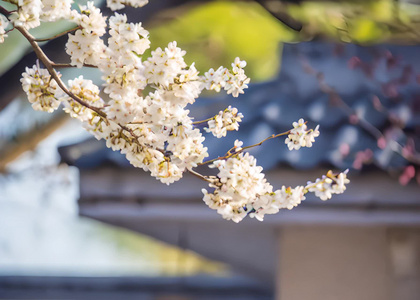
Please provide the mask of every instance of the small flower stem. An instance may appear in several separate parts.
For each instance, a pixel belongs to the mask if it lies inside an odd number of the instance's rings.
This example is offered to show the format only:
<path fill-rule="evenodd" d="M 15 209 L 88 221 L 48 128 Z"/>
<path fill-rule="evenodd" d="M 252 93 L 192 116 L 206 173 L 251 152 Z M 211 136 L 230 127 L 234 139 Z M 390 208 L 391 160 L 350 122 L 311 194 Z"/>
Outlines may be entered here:
<path fill-rule="evenodd" d="M 55 39 L 72 32 L 82 28 L 81 26 L 78 26 L 71 29 L 65 31 L 54 36 L 49 38 L 35 39 L 33 40 L 36 42 L 44 42 L 49 41 Z"/>
<path fill-rule="evenodd" d="M 206 161 L 202 163 L 197 164 L 199 165 L 204 165 L 209 164 L 215 161 L 220 160 L 226 159 L 232 156 L 234 154 L 229 154 L 222 157 L 219 157 Z"/>
<path fill-rule="evenodd" d="M 213 181 L 211 180 L 205 176 L 191 169 L 188 169 L 188 172 L 191 174 L 204 181 L 212 183 L 211 182 Z"/>
<path fill-rule="evenodd" d="M 72 64 L 62 63 L 52 63 L 52 66 L 55 68 L 73 68 L 77 66 L 70 65 Z M 93 68 L 97 68 L 97 66 L 89 64 L 83 64 L 83 67 Z"/>
<path fill-rule="evenodd" d="M 5 34 L 7 34 L 15 29 L 14 27 L 10 29 L 5 31 Z"/>
<path fill-rule="evenodd" d="M 58 86 L 68 95 L 75 101 L 81 105 L 95 112 L 107 122 L 108 122 L 106 113 L 99 108 L 92 106 L 88 103 L 68 90 L 68 89 L 63 82 L 54 68 L 54 64 L 46 55 L 40 47 L 33 36 L 24 28 L 20 26 L 14 27 L 28 40 L 37 56 L 42 62 L 45 66 L 49 72 L 52 78 L 56 81 Z M 130 133 L 135 139 L 136 143 L 138 143 L 138 136 L 134 133 L 132 129 L 124 125 L 118 124 L 120 127 Z M 149 145 L 143 145 L 164 153 L 164 150 L 152 147 Z"/>
<path fill-rule="evenodd" d="M 212 117 L 204 120 L 192 122 L 193 125 L 196 125 L 210 121 L 214 119 L 214 117 Z"/>
<path fill-rule="evenodd" d="M 268 137 L 260 142 L 256 144 L 248 146 L 242 148 L 239 152 L 242 152 L 243 150 L 258 146 L 262 145 L 265 142 L 271 139 L 273 139 L 281 136 L 288 135 L 290 132 L 290 130 L 276 135 L 273 134 L 272 136 Z"/>
<path fill-rule="evenodd" d="M 209 164 L 215 161 L 220 160 L 227 159 L 242 152 L 247 149 L 262 145 L 265 142 L 271 139 L 272 139 L 289 134 L 290 132 L 290 130 L 285 132 L 270 136 L 266 138 L 260 142 L 259 143 L 244 147 L 239 150 L 232 153 L 231 151 L 235 149 L 235 147 L 232 148 L 227 151 L 226 155 L 222 157 L 218 157 L 198 164 L 198 165 L 202 165 Z"/>

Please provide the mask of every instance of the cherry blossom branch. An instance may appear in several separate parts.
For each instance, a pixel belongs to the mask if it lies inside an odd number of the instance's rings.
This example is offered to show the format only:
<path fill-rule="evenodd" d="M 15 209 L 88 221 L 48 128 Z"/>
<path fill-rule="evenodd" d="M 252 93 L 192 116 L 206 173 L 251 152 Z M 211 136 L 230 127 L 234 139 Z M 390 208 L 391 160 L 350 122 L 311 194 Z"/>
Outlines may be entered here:
<path fill-rule="evenodd" d="M 107 115 L 102 111 L 100 109 L 89 104 L 76 95 L 71 92 L 65 85 L 61 79 L 58 75 L 54 68 L 54 64 L 46 55 L 37 43 L 35 38 L 30 34 L 28 30 L 20 26 L 15 26 L 16 29 L 28 40 L 37 56 L 42 62 L 45 66 L 52 77 L 57 83 L 58 86 L 68 95 L 75 101 L 81 105 L 95 112 L 107 122 L 108 122 Z M 139 137 L 134 133 L 132 129 L 122 124 L 118 124 L 121 128 L 130 133 L 135 139 L 138 144 L 138 139 Z M 154 148 L 149 145 L 145 145 L 163 153 L 166 152 L 162 149 Z"/>
<path fill-rule="evenodd" d="M 92 106 L 82 99 L 74 94 L 70 91 L 68 89 L 60 78 L 53 66 L 53 62 L 49 59 L 37 43 L 35 38 L 30 34 L 28 30 L 23 27 L 19 26 L 14 26 L 28 41 L 31 45 L 35 53 L 40 60 L 45 66 L 52 77 L 57 83 L 58 86 L 68 95 L 75 101 L 81 105 L 90 109 L 95 112 L 100 116 L 106 120 L 106 114 L 96 107 Z"/>
<path fill-rule="evenodd" d="M 271 139 L 273 139 L 281 136 L 288 135 L 290 132 L 290 130 L 276 135 L 273 134 L 272 136 L 268 137 L 260 142 L 253 145 L 248 146 L 244 147 L 239 151 L 238 151 L 239 153 L 245 150 L 253 147 L 260 146 L 265 142 Z M 305 124 L 307 123 L 306 121 Z"/>
<path fill-rule="evenodd" d="M 214 119 L 215 118 L 214 116 L 212 117 L 204 120 L 192 122 L 193 125 L 197 125 L 200 124 L 205 123 Z"/>
<path fill-rule="evenodd" d="M 52 66 L 55 68 L 75 68 L 76 66 L 66 63 L 52 63 Z M 97 66 L 89 64 L 83 64 L 83 67 L 94 68 L 98 68 Z"/>
<path fill-rule="evenodd" d="M 306 192 L 304 186 L 282 188 L 274 192 L 252 155 L 243 151 L 260 145 L 269 140 L 288 134 L 285 142 L 290 150 L 297 150 L 303 147 L 311 147 L 319 133 L 318 128 L 307 130 L 306 122 L 302 119 L 293 123 L 293 128 L 285 132 L 272 135 L 255 144 L 243 147 L 243 142 L 237 140 L 232 148 L 224 156 L 202 163 L 209 153 L 203 143 L 204 138 L 200 131 L 192 126 L 183 125 L 192 121 L 185 107 L 193 103 L 202 91 L 196 81 L 203 81 L 206 89 L 220 91 L 222 87 L 227 93 L 235 97 L 244 92 L 250 80 L 243 70 L 247 63 L 236 57 L 231 70 L 223 67 L 205 73 L 205 77 L 199 77 L 194 65 L 187 65 L 183 57 L 185 53 L 174 41 L 163 50 L 159 48 L 151 52 L 151 57 L 144 61 L 138 58 L 151 46 L 147 31 L 140 24 L 130 25 L 130 31 L 115 30 L 127 22 L 127 16 L 117 14 L 109 18 L 108 25 L 101 11 L 89 0 L 86 6 L 80 5 L 80 14 L 75 11 L 77 23 L 84 32 L 81 36 L 71 35 L 66 48 L 77 67 L 99 65 L 103 73 L 109 75 L 104 92 L 112 99 L 105 105 L 99 95 L 99 87 L 80 76 L 66 85 L 55 68 L 70 68 L 71 64 L 53 63 L 38 44 L 58 37 L 77 29 L 73 29 L 47 39 L 35 39 L 27 29 L 37 27 L 44 21 L 69 16 L 72 7 L 68 4 L 61 13 L 56 12 L 51 15 L 30 15 L 36 2 L 28 1 L 18 5 L 19 20 L 12 23 L 31 45 L 39 60 L 33 68 L 27 68 L 21 80 L 23 88 L 35 109 L 51 112 L 57 109 L 61 102 L 65 107 L 65 111 L 82 122 L 84 127 L 98 139 L 105 139 L 107 147 L 124 154 L 133 166 L 146 170 L 163 183 L 170 184 L 181 179 L 185 171 L 206 182 L 214 191 L 210 193 L 203 189 L 203 200 L 212 209 L 216 209 L 224 218 L 238 222 L 248 215 L 262 220 L 265 214 L 273 214 L 284 208 L 291 209 L 302 202 L 305 193 L 313 192 L 323 200 L 330 199 L 332 194 L 340 194 L 345 191 L 346 172 L 336 176 L 331 172 L 313 184 L 308 181 Z M 243 115 L 230 106 L 217 115 L 206 120 L 194 122 L 194 126 L 208 121 L 209 127 L 204 129 L 219 138 L 226 136 L 227 131 L 238 130 Z M 204 175 L 194 170 L 197 165 L 211 164 L 220 170 L 217 176 Z M 148 86 L 159 90 L 144 98 L 138 92 Z M 83 44 L 96 42 L 99 48 L 84 49 Z M 107 33 L 111 35 L 106 46 L 101 37 Z M 110 8 L 119 8 L 124 0 L 114 0 L 118 2 Z M 122 57 L 123 65 L 114 65 L 113 60 L 120 61 Z M 3 17 L 2 33 L 8 24 Z M 139 68 L 137 63 L 141 63 L 144 68 Z M 46 67 L 40 68 L 39 61 Z M 42 2 L 37 2 L 40 10 Z M 107 65 L 101 64 L 106 59 Z M 166 71 L 168 65 L 172 66 Z"/>

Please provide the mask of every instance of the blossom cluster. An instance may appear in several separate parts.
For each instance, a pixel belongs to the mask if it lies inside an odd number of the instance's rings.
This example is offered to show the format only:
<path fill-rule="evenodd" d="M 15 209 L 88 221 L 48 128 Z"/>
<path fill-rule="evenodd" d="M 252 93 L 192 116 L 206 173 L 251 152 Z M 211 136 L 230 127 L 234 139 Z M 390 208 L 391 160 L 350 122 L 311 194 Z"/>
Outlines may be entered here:
<path fill-rule="evenodd" d="M 9 18 L 15 26 L 21 26 L 27 29 L 38 27 L 42 21 L 46 22 L 59 20 L 60 19 L 66 19 L 70 16 L 72 0 L 5 0 L 17 6 L 17 10 L 13 12 Z"/>
<path fill-rule="evenodd" d="M 331 199 L 333 194 L 339 194 L 343 193 L 346 189 L 346 185 L 351 181 L 347 178 L 348 168 L 345 172 L 339 173 L 337 176 L 330 171 L 320 179 L 319 178 L 314 182 L 308 181 L 307 188 L 309 192 L 314 192 L 314 194 L 322 200 L 326 200 Z"/>
<path fill-rule="evenodd" d="M 215 190 L 210 194 L 203 188 L 204 197 L 204 201 L 210 208 L 214 209 L 226 219 L 231 219 L 236 222 L 240 221 L 252 210 L 255 199 L 263 196 L 272 192 L 272 186 L 266 180 L 261 167 L 256 165 L 256 159 L 248 153 L 243 152 L 225 160 L 217 160 L 209 167 L 216 168 L 220 171 L 210 184 Z M 236 140 L 235 145 L 235 150 L 239 152 L 241 148 L 242 142 Z"/>
<path fill-rule="evenodd" d="M 204 74 L 205 89 L 209 90 L 213 90 L 219 93 L 222 88 L 227 91 L 227 94 L 232 94 L 235 98 L 240 94 L 244 93 L 244 89 L 248 87 L 250 80 L 245 74 L 243 69 L 246 65 L 246 62 L 236 58 L 232 66 L 232 70 L 228 70 L 228 69 L 220 66 L 217 70 L 211 69 Z"/>
<path fill-rule="evenodd" d="M 320 133 L 319 130 L 319 125 L 314 129 L 307 130 L 307 126 L 304 120 L 302 118 L 297 122 L 293 122 L 293 129 L 291 129 L 289 134 L 285 141 L 290 151 L 291 150 L 297 150 L 303 147 L 312 147 L 312 143 L 315 141 L 315 137 L 318 137 Z"/>
<path fill-rule="evenodd" d="M 23 87 L 35 109 L 53 112 L 61 101 L 65 111 L 82 122 L 84 128 L 91 132 L 97 139 L 105 139 L 107 146 L 126 155 L 131 164 L 150 172 L 152 176 L 168 184 L 180 179 L 185 171 L 194 168 L 208 156 L 207 149 L 203 144 L 205 138 L 199 129 L 194 126 L 187 105 L 192 104 L 208 84 L 206 76 L 201 76 L 193 64 L 187 65 L 183 58 L 186 52 L 179 48 L 176 42 L 172 42 L 164 49 L 158 48 L 152 52 L 150 57 L 143 61 L 142 54 L 150 47 L 149 34 L 140 24 L 128 23 L 125 15 L 116 13 L 108 20 L 91 1 L 84 6 L 80 6 L 80 11 L 72 10 L 65 15 L 79 26 L 75 33 L 70 33 L 66 48 L 71 60 L 71 65 L 78 67 L 88 65 L 97 67 L 103 74 L 104 87 L 103 91 L 107 96 L 107 101 L 100 98 L 100 88 L 81 76 L 67 83 L 69 91 L 76 99 L 70 95 L 59 95 L 55 92 L 56 84 L 48 75 L 48 71 L 35 66 L 24 73 Z M 246 64 L 237 57 L 230 70 L 221 67 L 225 73 L 224 85 L 228 92 L 236 96 L 243 91 L 249 81 L 242 68 Z M 218 125 L 220 131 L 237 129 L 241 116 L 236 109 L 230 109 L 231 121 Z M 141 93 L 146 87 L 151 87 L 154 91 L 145 96 Z M 108 29 L 109 36 L 106 42 L 103 38 Z M 17 10 L 23 11 L 25 6 Z"/>
<path fill-rule="evenodd" d="M 8 17 L 0 15 L 0 43 L 5 39 L 10 20 L 12 27 L 24 32 L 38 54 L 42 51 L 27 30 L 39 26 L 41 22 L 50 22 L 62 19 L 70 20 L 78 26 L 69 34 L 65 49 L 70 58 L 70 66 L 80 68 L 86 66 L 95 67 L 102 72 L 103 89 L 81 75 L 65 84 L 61 79 L 61 75 L 54 69 L 54 64 L 44 55 L 38 55 L 45 67 L 40 67 L 39 63 L 27 69 L 22 75 L 21 83 L 34 109 L 52 112 L 61 105 L 66 113 L 81 122 L 83 127 L 98 139 L 104 139 L 108 147 L 123 154 L 133 166 L 144 169 L 163 183 L 170 184 L 182 178 L 185 172 L 189 171 L 209 183 L 212 192 L 203 189 L 205 203 L 225 218 L 238 222 L 248 215 L 262 221 L 265 215 L 277 213 L 281 209 L 292 209 L 305 200 L 305 193 L 312 192 L 323 200 L 329 199 L 331 195 L 344 192 L 348 180 L 345 172 L 338 174 L 330 173 L 313 183 L 309 181 L 307 186 L 285 187 L 275 190 L 265 178 L 262 167 L 258 166 L 254 157 L 244 150 L 257 145 L 243 147 L 242 141 L 236 141 L 233 148 L 222 158 L 204 161 L 209 155 L 204 144 L 204 132 L 211 133 L 218 138 L 225 137 L 228 131 L 238 130 L 243 115 L 235 108 L 230 106 L 208 120 L 194 122 L 187 107 L 194 103 L 204 89 L 219 92 L 223 90 L 235 97 L 243 93 L 250 81 L 243 70 L 247 63 L 236 57 L 230 68 L 220 67 L 216 70 L 211 69 L 201 77 L 194 63 L 188 65 L 183 58 L 187 54 L 173 41 L 167 47 L 153 50 L 148 58 L 144 57 L 145 51 L 150 47 L 149 32 L 139 23 L 129 23 L 126 15 L 115 13 L 108 18 L 89 0 L 86 5 L 80 5 L 78 10 L 72 9 L 73 0 L 8 0 L 18 7 Z M 286 143 L 290 150 L 297 150 L 301 147 L 311 147 L 319 133 L 318 128 L 308 130 L 305 120 L 299 119 L 290 131 L 267 139 L 287 134 Z M 148 0 L 107 0 L 108 6 L 114 11 L 127 5 L 138 7 L 146 4 Z M 192 168 L 206 164 L 219 170 L 217 176 L 206 176 L 195 172 Z M 196 125 L 207 121 L 208 127 L 201 130 Z"/>
<path fill-rule="evenodd" d="M 210 208 L 215 210 L 226 219 L 238 222 L 248 215 L 262 221 L 266 214 L 275 214 L 281 209 L 292 209 L 297 206 L 306 199 L 305 194 L 313 191 L 315 195 L 323 200 L 330 199 L 332 194 L 340 194 L 344 192 L 349 181 L 347 177 L 347 171 L 338 174 L 334 174 L 330 171 L 320 179 L 317 179 L 315 183 L 310 182 L 305 186 L 298 186 L 294 188 L 283 186 L 281 189 L 273 191 L 273 187 L 266 180 L 261 167 L 256 165 L 256 159 L 248 153 L 242 152 L 242 141 L 235 141 L 234 152 L 229 158 L 214 161 L 210 167 L 219 169 L 217 176 L 211 178 L 209 186 L 214 189 L 210 194 L 206 189 L 202 189 L 204 196 L 203 200 Z"/>
<path fill-rule="evenodd" d="M 220 111 L 219 114 L 212 118 L 208 123 L 209 128 L 204 128 L 206 132 L 210 132 L 218 138 L 225 137 L 228 131 L 239 130 L 239 123 L 243 119 L 243 114 L 238 112 L 237 108 L 233 108 L 230 106 L 223 111 Z"/>
<path fill-rule="evenodd" d="M 56 81 L 52 79 L 50 74 L 47 69 L 42 69 L 35 65 L 31 68 L 26 67 L 26 72 L 22 73 L 23 77 L 21 79 L 22 86 L 28 97 L 28 101 L 32 104 L 33 109 L 43 111 L 52 112 L 58 108 L 60 104 L 59 98 L 61 98 L 62 90 L 58 88 Z"/>
<path fill-rule="evenodd" d="M 113 11 L 122 9 L 126 6 L 130 6 L 136 8 L 142 7 L 148 3 L 148 0 L 107 0 L 107 6 Z"/>
<path fill-rule="evenodd" d="M 99 9 L 94 6 L 93 2 L 87 2 L 87 6 L 80 6 L 80 12 L 73 10 L 70 13 L 70 19 L 82 28 L 78 30 L 73 34 L 68 34 L 69 39 L 66 45 L 66 51 L 70 56 L 72 65 L 79 67 L 81 67 L 85 64 L 90 64 L 98 66 L 100 60 L 105 58 L 104 52 L 106 47 L 101 37 L 106 33 L 106 17 L 104 17 Z"/>

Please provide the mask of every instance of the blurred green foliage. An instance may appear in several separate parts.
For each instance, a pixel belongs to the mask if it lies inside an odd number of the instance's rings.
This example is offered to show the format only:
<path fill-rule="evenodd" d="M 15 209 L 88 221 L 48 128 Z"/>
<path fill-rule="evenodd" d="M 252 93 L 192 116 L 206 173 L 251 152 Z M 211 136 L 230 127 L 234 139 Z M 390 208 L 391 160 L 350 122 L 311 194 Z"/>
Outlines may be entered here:
<path fill-rule="evenodd" d="M 304 2 L 298 5 L 290 5 L 284 8 L 288 13 L 296 19 L 304 23 L 303 30 L 300 36 L 300 40 L 307 40 L 311 39 L 315 36 L 325 36 L 343 42 L 362 44 L 369 44 L 387 42 L 412 43 L 418 43 L 420 39 L 420 5 L 413 4 L 391 0 L 378 0 L 376 1 L 357 1 L 335 2 Z"/>
<path fill-rule="evenodd" d="M 152 49 L 158 47 L 164 47 L 170 42 L 176 40 L 181 48 L 187 51 L 186 59 L 188 63 L 196 62 L 197 69 L 204 71 L 212 67 L 216 68 L 222 65 L 229 67 L 237 55 L 248 63 L 246 70 L 248 76 L 255 80 L 264 80 L 273 76 L 278 70 L 281 47 L 280 41 L 295 41 L 296 35 L 257 3 L 251 2 L 221 2 L 217 1 L 204 4 L 193 8 L 183 15 L 168 22 L 150 29 L 150 37 L 152 44 Z"/>
<path fill-rule="evenodd" d="M 284 4 L 280 1 L 273 1 L 276 5 L 273 13 L 279 12 L 286 13 L 303 24 L 302 32 L 296 32 L 282 23 L 256 2 L 224 1 L 217 1 L 201 4 L 190 9 L 185 8 L 181 14 L 166 22 L 162 22 L 149 29 L 153 48 L 166 46 L 168 42 L 176 40 L 179 46 L 188 52 L 186 59 L 188 63 L 195 62 L 199 70 L 207 70 L 211 67 L 216 68 L 220 65 L 229 66 L 231 62 L 237 55 L 248 62 L 246 71 L 253 81 L 259 81 L 266 80 L 277 74 L 280 66 L 280 58 L 282 43 L 298 42 L 311 40 L 315 38 L 326 38 L 334 41 L 362 44 L 367 44 L 388 42 L 407 43 L 418 43 L 420 39 L 420 5 L 413 4 L 391 0 L 380 0 L 376 1 L 362 1 L 320 2 L 316 1 L 302 2 L 298 4 Z"/>

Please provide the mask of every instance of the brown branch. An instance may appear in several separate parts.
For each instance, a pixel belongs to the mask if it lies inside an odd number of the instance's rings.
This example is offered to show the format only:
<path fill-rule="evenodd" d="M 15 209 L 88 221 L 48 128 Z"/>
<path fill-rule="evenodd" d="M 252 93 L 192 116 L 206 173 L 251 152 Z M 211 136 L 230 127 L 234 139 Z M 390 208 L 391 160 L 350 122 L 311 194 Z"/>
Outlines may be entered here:
<path fill-rule="evenodd" d="M 9 11 L 3 7 L 1 5 L 0 8 L 0 13 L 2 14 L 10 21 L 9 17 L 8 17 L 11 13 L 11 11 Z"/>
<path fill-rule="evenodd" d="M 230 152 L 236 148 L 237 147 L 232 147 L 232 148 L 228 150 L 225 156 L 215 158 L 198 164 L 199 165 L 205 165 L 214 162 L 214 161 L 227 159 L 235 155 L 237 155 L 247 149 L 262 145 L 265 142 L 271 139 L 273 139 L 281 136 L 286 135 L 290 133 L 290 130 L 285 132 L 270 136 L 266 138 L 260 142 L 255 144 L 243 147 L 239 150 L 234 152 Z M 306 121 L 305 124 L 307 123 Z"/>
<path fill-rule="evenodd" d="M 68 63 L 52 63 L 52 66 L 55 68 L 72 68 L 77 67 Z M 94 68 L 98 68 L 97 66 L 89 64 L 83 64 L 83 67 Z"/>
<path fill-rule="evenodd" d="M 192 122 L 193 125 L 196 125 L 210 121 L 214 119 L 214 117 L 212 117 L 204 120 Z"/>
<path fill-rule="evenodd" d="M 276 135 L 273 134 L 272 136 L 266 138 L 260 142 L 253 145 L 248 146 L 244 147 L 239 151 L 237 152 L 239 153 L 245 150 L 253 147 L 260 146 L 265 142 L 271 139 L 273 139 L 284 135 L 288 135 L 290 132 L 290 130 Z M 307 123 L 306 121 L 305 124 Z"/>
<path fill-rule="evenodd" d="M 205 181 L 212 183 L 212 180 L 205 176 L 191 169 L 188 169 L 188 172 L 193 175 L 202 180 Z"/>
<path fill-rule="evenodd" d="M 98 108 L 91 105 L 74 94 L 70 91 L 68 89 L 62 81 L 55 70 L 53 66 L 53 62 L 49 59 L 40 47 L 33 36 L 29 32 L 29 31 L 24 28 L 20 26 L 14 27 L 28 40 L 37 56 L 45 66 L 54 80 L 56 81 L 58 86 L 68 95 L 74 100 L 80 104 L 90 109 L 95 112 L 100 116 L 106 120 L 106 114 Z"/>
<path fill-rule="evenodd" d="M 58 86 L 68 95 L 75 101 L 86 108 L 90 109 L 96 113 L 106 121 L 108 121 L 106 113 L 99 108 L 93 106 L 88 103 L 70 91 L 68 89 L 58 75 L 53 66 L 54 64 L 46 55 L 35 40 L 35 38 L 24 28 L 20 26 L 16 26 L 16 29 L 29 41 L 37 56 L 43 63 L 49 72 L 52 77 L 57 83 Z M 135 139 L 137 144 L 139 143 L 138 139 L 139 137 L 135 134 L 133 130 L 124 125 L 118 124 L 120 127 L 130 133 Z M 143 146 L 147 146 L 158 151 L 165 153 L 163 149 L 156 148 L 146 144 Z"/>

